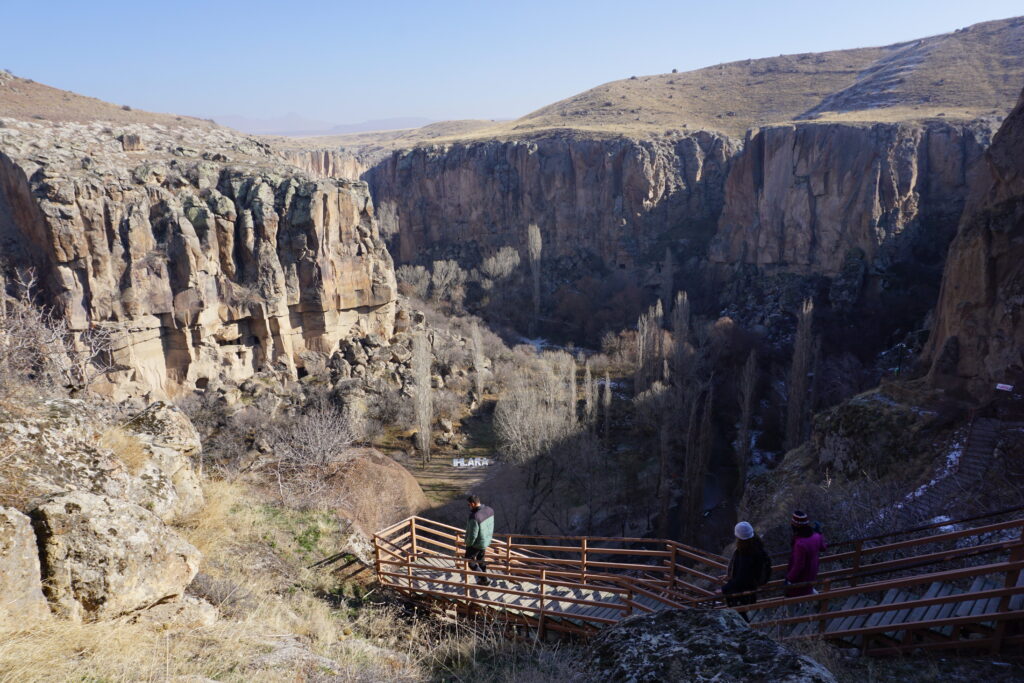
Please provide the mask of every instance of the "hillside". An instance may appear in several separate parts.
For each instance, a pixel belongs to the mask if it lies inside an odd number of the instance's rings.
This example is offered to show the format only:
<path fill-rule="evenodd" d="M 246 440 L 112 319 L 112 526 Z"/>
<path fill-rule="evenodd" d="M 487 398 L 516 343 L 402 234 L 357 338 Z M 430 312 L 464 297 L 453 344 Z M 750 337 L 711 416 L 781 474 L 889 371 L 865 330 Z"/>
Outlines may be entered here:
<path fill-rule="evenodd" d="M 884 46 L 743 60 L 685 72 L 640 76 L 606 83 L 507 122 L 449 121 L 411 130 L 280 140 L 287 148 L 343 148 L 354 153 L 379 154 L 383 151 L 459 141 L 524 138 L 552 132 L 591 136 L 660 136 L 671 130 L 708 130 L 742 137 L 748 129 L 776 123 L 806 120 L 880 122 L 918 121 L 935 118 L 961 122 L 987 116 L 1004 116 L 1012 107 L 1024 76 L 1024 16 L 973 25 L 950 33 Z"/>
<path fill-rule="evenodd" d="M 220 128 L 214 122 L 189 116 L 157 113 L 137 110 L 128 105 L 119 105 L 42 84 L 29 79 L 20 78 L 0 69 L 0 117 L 8 117 L 17 119 L 54 122 L 86 122 L 100 120 L 120 125 L 133 124 L 154 124 L 179 127 Z"/>

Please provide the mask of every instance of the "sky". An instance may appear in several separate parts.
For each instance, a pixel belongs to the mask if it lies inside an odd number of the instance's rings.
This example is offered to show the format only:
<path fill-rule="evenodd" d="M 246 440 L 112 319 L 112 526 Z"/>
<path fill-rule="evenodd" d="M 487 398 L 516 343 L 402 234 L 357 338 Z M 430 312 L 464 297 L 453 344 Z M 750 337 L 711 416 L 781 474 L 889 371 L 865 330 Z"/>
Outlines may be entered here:
<path fill-rule="evenodd" d="M 948 32 L 974 23 L 1024 14 L 1020 0 L 859 0 L 855 2 L 790 2 L 719 0 L 661 2 L 586 0 L 501 2 L 349 0 L 211 0 L 199 1 L 49 0 L 45 3 L 0 0 L 0 66 L 19 76 L 135 108 L 205 117 L 231 114 L 260 119 L 275 118 L 294 112 L 310 119 L 341 124 L 396 117 L 422 117 L 434 120 L 470 118 L 514 118 L 602 83 L 636 75 L 683 71 L 728 61 L 785 54 L 882 45 Z"/>

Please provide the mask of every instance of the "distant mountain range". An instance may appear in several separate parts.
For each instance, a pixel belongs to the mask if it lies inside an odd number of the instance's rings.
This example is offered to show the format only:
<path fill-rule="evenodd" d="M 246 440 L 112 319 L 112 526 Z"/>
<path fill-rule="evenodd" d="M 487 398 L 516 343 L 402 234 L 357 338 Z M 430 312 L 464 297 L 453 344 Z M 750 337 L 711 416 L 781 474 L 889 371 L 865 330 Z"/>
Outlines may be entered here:
<path fill-rule="evenodd" d="M 217 123 L 249 134 L 295 136 L 341 135 L 371 131 L 378 131 L 417 128 L 434 121 L 423 117 L 401 117 L 371 120 L 350 124 L 340 124 L 307 118 L 295 112 L 291 112 L 283 116 L 263 119 L 233 114 L 212 117 Z"/>

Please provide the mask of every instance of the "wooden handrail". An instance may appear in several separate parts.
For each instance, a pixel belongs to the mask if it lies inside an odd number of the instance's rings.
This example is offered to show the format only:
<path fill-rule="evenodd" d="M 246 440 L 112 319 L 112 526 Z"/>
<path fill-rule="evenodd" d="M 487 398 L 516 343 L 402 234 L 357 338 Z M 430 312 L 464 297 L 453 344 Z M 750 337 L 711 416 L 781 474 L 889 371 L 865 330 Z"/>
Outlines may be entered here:
<path fill-rule="evenodd" d="M 455 527 L 413 515 L 374 535 L 375 566 L 383 584 L 409 596 L 445 597 L 472 612 L 472 604 L 515 610 L 501 618 L 524 619 L 542 629 L 559 627 L 558 619 L 572 619 L 587 628 L 614 623 L 623 615 L 654 610 L 653 604 L 676 608 L 720 605 L 722 598 L 712 590 L 721 580 L 716 571 L 728 569 L 725 559 L 672 541 L 652 539 L 497 534 L 485 557 L 493 565 L 487 573 L 467 568 L 463 532 Z M 813 623 L 814 637 L 865 636 L 893 631 L 908 633 L 939 626 L 992 622 L 997 624 L 990 640 L 994 648 L 1017 637 L 1002 624 L 1024 613 L 1010 610 L 1011 597 L 1024 594 L 1016 579 L 1024 568 L 1024 519 L 1016 519 L 870 547 L 858 542 L 854 550 L 821 557 L 821 562 L 853 564 L 823 571 L 815 582 L 785 586 L 774 580 L 757 591 L 819 586 L 821 593 L 791 597 L 780 596 L 733 608 L 742 613 L 805 604 L 812 605 L 813 612 L 756 622 L 755 628 Z M 1005 577 L 1003 587 L 899 602 L 828 610 L 848 597 L 940 582 L 948 582 L 991 574 Z M 998 599 L 998 609 L 982 614 L 825 632 L 839 619 L 963 602 Z M 1010 560 L 906 576 L 909 570 L 1010 551 Z M 617 612 L 620 617 L 597 616 L 585 610 L 566 612 L 551 608 L 559 603 Z M 479 594 L 470 577 L 510 581 L 515 587 L 488 585 Z M 487 595 L 535 599 L 534 606 L 483 598 Z M 990 540 L 991 535 L 1013 529 L 1022 531 L 1015 540 Z M 866 558 L 897 552 L 897 556 L 868 563 Z M 572 589 L 570 595 L 551 595 L 551 589 Z M 968 538 L 978 539 L 973 546 L 955 547 Z M 881 574 L 897 575 L 893 578 L 864 582 Z M 954 547 L 936 550 L 944 542 Z"/>

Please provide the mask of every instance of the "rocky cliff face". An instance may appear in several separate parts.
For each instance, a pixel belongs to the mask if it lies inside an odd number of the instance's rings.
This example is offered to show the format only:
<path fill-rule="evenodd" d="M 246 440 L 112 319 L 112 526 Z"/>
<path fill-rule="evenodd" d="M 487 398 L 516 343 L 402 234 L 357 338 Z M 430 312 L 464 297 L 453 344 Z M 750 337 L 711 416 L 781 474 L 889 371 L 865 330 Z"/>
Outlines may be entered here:
<path fill-rule="evenodd" d="M 767 269 L 838 275 L 850 250 L 858 250 L 879 270 L 920 258 L 940 263 L 945 246 L 951 238 L 967 192 L 967 170 L 981 156 L 989 142 L 994 123 L 980 122 L 969 124 L 787 124 L 750 132 L 743 152 L 736 159 L 726 183 L 724 207 L 708 258 L 718 264 L 752 263 Z"/>
<path fill-rule="evenodd" d="M 993 138 L 992 144 L 972 179 L 972 192 L 956 237 L 950 248 L 934 325 L 926 355 L 932 362 L 932 378 L 952 377 L 966 380 L 972 393 L 982 397 L 990 392 L 995 382 L 1020 383 L 1024 378 L 1024 97 L 1023 93 L 1016 107 Z"/>
<path fill-rule="evenodd" d="M 609 268 L 632 268 L 643 261 L 663 257 L 666 240 L 681 240 L 695 251 L 711 235 L 720 210 L 728 162 L 736 147 L 730 139 L 719 134 L 702 132 L 648 140 L 618 139 L 576 139 L 563 135 L 528 141 L 494 141 L 419 148 L 395 153 L 366 174 L 382 217 L 382 232 L 397 234 L 397 259 L 407 262 L 453 252 L 465 254 L 467 265 L 475 265 L 473 257 L 505 245 L 525 246 L 527 224 L 535 221 L 542 231 L 545 258 L 591 253 Z"/>
<path fill-rule="evenodd" d="M 378 233 L 366 185 L 334 179 L 315 181 L 280 161 L 265 145 L 223 129 L 199 130 L 132 124 L 113 129 L 101 123 L 44 124 L 2 118 L 0 130 L 0 246 L 10 278 L 16 268 L 34 267 L 43 294 L 78 334 L 106 327 L 115 334 L 114 361 L 120 370 L 111 376 L 108 393 L 169 395 L 183 388 L 202 387 L 215 378 L 241 380 L 265 366 L 281 365 L 293 372 L 303 365 L 304 352 L 332 353 L 340 340 L 354 333 L 392 333 L 395 290 L 392 262 Z"/>
<path fill-rule="evenodd" d="M 697 255 L 719 265 L 753 264 L 764 270 L 839 276 L 853 251 L 879 275 L 904 264 L 932 268 L 937 282 L 946 246 L 953 235 L 967 192 L 967 171 L 988 146 L 995 123 L 986 121 L 952 124 L 939 121 L 927 123 L 799 123 L 752 131 L 742 145 L 716 133 L 700 132 L 652 140 L 544 138 L 531 141 L 489 142 L 420 148 L 396 153 L 365 174 L 382 215 L 382 232 L 397 235 L 394 253 L 401 262 L 455 256 L 471 267 L 479 255 L 506 244 L 522 246 L 528 222 L 538 222 L 544 235 L 544 259 L 589 251 L 606 267 L 633 269 L 662 259 L 666 245 L 676 247 L 679 259 Z"/>
<path fill-rule="evenodd" d="M 290 163 L 316 178 L 339 178 L 357 180 L 369 169 L 374 160 L 341 150 L 315 149 L 307 150 L 293 149 L 281 150 L 282 156 Z"/>

